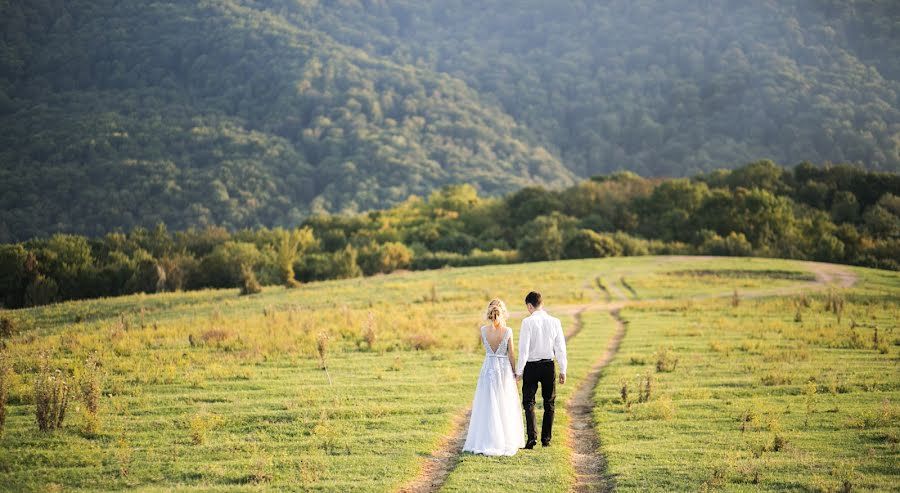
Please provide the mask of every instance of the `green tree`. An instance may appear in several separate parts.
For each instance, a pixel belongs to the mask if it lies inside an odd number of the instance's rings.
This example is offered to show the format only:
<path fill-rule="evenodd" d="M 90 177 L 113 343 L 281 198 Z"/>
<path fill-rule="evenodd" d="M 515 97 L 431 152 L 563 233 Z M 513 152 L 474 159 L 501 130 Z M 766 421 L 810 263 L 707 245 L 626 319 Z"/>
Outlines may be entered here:
<path fill-rule="evenodd" d="M 278 242 L 276 247 L 278 268 L 281 281 L 286 287 L 297 287 L 299 284 L 296 279 L 293 266 L 298 256 L 315 244 L 315 238 L 311 229 L 307 227 L 287 231 L 279 229 L 277 233 Z"/>
<path fill-rule="evenodd" d="M 562 256 L 564 236 L 558 217 L 554 215 L 540 215 L 519 228 L 519 240 L 517 244 L 517 249 L 521 258 L 528 261 L 557 260 Z"/>
<path fill-rule="evenodd" d="M 585 229 L 580 229 L 565 243 L 564 250 L 565 257 L 570 259 L 585 258 L 600 258 L 605 257 L 618 256 L 622 254 L 622 248 L 614 239 L 608 236 L 599 234 L 591 230 Z"/>

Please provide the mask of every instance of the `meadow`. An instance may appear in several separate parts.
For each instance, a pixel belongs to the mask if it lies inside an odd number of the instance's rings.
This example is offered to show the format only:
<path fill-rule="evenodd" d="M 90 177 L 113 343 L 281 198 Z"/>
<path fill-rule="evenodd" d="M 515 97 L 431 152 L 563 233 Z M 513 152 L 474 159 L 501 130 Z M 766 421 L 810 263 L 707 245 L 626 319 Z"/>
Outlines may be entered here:
<path fill-rule="evenodd" d="M 0 491 L 230 491 L 276 489 L 303 491 L 398 491 L 414 481 L 469 407 L 483 354 L 478 335 L 483 308 L 493 296 L 505 299 L 513 313 L 509 325 L 518 331 L 526 291 L 540 289 L 570 335 L 570 380 L 559 389 L 553 447 L 501 459 L 462 454 L 441 480 L 443 491 L 563 491 L 582 488 L 573 460 L 566 404 L 607 347 L 616 327 L 608 308 L 625 304 L 620 313 L 628 323 L 622 344 L 593 391 L 594 419 L 610 485 L 624 491 L 707 489 L 813 491 L 865 490 L 895 491 L 900 480 L 897 454 L 900 336 L 896 331 L 900 274 L 870 269 L 758 258 L 631 257 L 448 269 L 306 284 L 296 289 L 266 288 L 259 295 L 239 296 L 236 289 L 131 296 L 4 311 L 3 386 L 7 390 L 6 419 L 0 438 Z M 35 420 L 36 388 L 48 375 L 67 384 L 69 405 L 61 428 L 41 432 Z M 837 271 L 854 276 L 852 287 L 842 287 Z M 648 375 L 652 384 L 645 400 L 639 390 Z M 622 384 L 629 386 L 627 404 L 622 402 Z"/>

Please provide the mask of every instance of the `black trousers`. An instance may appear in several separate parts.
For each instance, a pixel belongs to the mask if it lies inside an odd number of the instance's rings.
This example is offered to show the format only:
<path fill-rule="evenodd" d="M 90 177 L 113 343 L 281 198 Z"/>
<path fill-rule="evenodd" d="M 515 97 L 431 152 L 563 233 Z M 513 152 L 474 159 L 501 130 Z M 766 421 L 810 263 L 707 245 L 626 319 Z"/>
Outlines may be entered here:
<path fill-rule="evenodd" d="M 526 417 L 527 437 L 528 441 L 536 441 L 535 418 L 535 398 L 538 386 L 540 383 L 544 409 L 541 432 L 541 443 L 549 443 L 552 437 L 552 427 L 555 409 L 556 383 L 555 366 L 553 360 L 541 362 L 527 362 L 523 372 L 522 402 Z"/>

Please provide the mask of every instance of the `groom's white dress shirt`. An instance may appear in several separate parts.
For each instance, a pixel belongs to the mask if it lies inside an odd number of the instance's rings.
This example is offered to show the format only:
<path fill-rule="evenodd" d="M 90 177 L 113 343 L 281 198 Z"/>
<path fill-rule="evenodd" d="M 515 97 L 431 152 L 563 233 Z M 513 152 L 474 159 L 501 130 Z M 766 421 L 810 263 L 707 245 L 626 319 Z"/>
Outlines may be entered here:
<path fill-rule="evenodd" d="M 551 316 L 542 309 L 534 311 L 531 315 L 523 320 L 519 338 L 519 351 L 517 363 L 516 375 L 522 376 L 527 361 L 536 361 L 544 359 L 556 359 L 560 374 L 566 374 L 567 364 L 565 337 L 563 333 L 559 319 Z"/>

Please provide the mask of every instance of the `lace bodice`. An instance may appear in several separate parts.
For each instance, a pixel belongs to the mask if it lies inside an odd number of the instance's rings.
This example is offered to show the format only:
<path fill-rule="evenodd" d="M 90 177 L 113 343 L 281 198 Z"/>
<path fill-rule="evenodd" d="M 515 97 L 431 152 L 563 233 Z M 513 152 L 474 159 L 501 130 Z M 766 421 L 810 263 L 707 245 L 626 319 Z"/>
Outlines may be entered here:
<path fill-rule="evenodd" d="M 487 327 L 482 327 L 481 330 L 482 341 L 486 352 L 486 356 L 508 358 L 508 345 L 513 331 L 508 327 L 506 328 L 502 339 L 496 351 L 494 351 L 487 339 Z"/>

